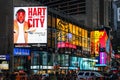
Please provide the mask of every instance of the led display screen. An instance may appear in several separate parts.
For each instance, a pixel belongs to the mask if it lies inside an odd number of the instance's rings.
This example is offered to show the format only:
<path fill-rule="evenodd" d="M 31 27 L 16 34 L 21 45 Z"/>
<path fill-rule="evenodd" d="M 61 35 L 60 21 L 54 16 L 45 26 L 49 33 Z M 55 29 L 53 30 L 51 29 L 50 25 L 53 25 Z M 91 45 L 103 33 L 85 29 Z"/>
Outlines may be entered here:
<path fill-rule="evenodd" d="M 14 43 L 18 44 L 21 43 L 47 43 L 47 7 L 43 6 L 39 6 L 35 7 L 14 7 Z"/>
<path fill-rule="evenodd" d="M 76 49 L 77 48 L 76 45 L 74 45 L 68 42 L 58 42 L 57 47 L 60 48 L 72 48 Z"/>
<path fill-rule="evenodd" d="M 91 55 L 99 56 L 99 40 L 100 32 L 98 31 L 92 31 L 90 35 L 91 39 Z"/>
<path fill-rule="evenodd" d="M 14 56 L 26 56 L 30 55 L 30 49 L 22 48 L 14 48 L 14 53 L 13 51 Z"/>
<path fill-rule="evenodd" d="M 10 55 L 8 54 L 6 55 L 0 55 L 0 70 L 8 70 L 9 69 L 9 65 Z"/>
<path fill-rule="evenodd" d="M 105 48 L 106 50 L 106 42 L 108 38 L 106 31 L 102 30 L 100 31 L 92 31 L 90 35 L 91 37 L 91 55 L 99 56 L 99 51 L 100 53 L 99 48 Z"/>
<path fill-rule="evenodd" d="M 98 70 L 97 66 L 96 68 L 95 65 L 97 61 L 98 60 L 86 58 L 78 58 L 80 70 Z"/>
<path fill-rule="evenodd" d="M 100 52 L 100 64 L 106 64 L 107 54 L 104 52 Z"/>
<path fill-rule="evenodd" d="M 100 56 L 96 58 L 98 61 L 96 64 L 96 66 L 106 66 L 107 61 L 106 63 L 107 60 L 107 56 L 106 52 L 100 52 Z"/>
<path fill-rule="evenodd" d="M 74 67 L 78 67 L 78 62 L 77 57 L 70 57 L 70 66 Z"/>
<path fill-rule="evenodd" d="M 8 55 L 0 55 L 0 60 L 6 60 L 6 61 L 10 60 L 10 55 L 6 54 Z"/>
<path fill-rule="evenodd" d="M 3 70 L 8 70 L 9 69 L 9 65 L 8 61 L 0 61 L 0 69 Z"/>

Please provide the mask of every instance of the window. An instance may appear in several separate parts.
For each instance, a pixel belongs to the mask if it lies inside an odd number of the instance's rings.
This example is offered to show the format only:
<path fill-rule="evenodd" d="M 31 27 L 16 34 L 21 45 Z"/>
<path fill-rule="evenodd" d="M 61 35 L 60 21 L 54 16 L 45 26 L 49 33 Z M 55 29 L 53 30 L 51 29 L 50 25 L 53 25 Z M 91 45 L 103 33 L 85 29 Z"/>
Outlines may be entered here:
<path fill-rule="evenodd" d="M 84 76 L 89 76 L 89 72 L 88 72 L 84 74 L 86 75 Z"/>
<path fill-rule="evenodd" d="M 96 74 L 92 73 L 91 72 L 91 76 L 94 76 Z"/>
<path fill-rule="evenodd" d="M 83 75 L 84 73 L 85 72 L 81 72 L 77 75 Z"/>

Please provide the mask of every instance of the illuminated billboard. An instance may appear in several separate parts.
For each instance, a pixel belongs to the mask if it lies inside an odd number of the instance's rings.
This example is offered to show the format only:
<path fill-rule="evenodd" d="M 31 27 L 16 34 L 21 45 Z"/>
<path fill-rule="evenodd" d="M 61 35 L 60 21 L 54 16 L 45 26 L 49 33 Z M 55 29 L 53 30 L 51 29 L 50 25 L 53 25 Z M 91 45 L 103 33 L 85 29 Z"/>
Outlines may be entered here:
<path fill-rule="evenodd" d="M 30 49 L 20 48 L 14 48 L 14 54 L 13 52 L 14 56 L 29 56 L 30 54 Z"/>
<path fill-rule="evenodd" d="M 100 46 L 100 48 L 106 48 L 106 44 L 108 37 L 106 31 L 102 30 L 103 31 L 99 31 L 101 35 L 100 36 L 99 40 Z"/>
<path fill-rule="evenodd" d="M 57 47 L 58 48 L 72 48 L 76 49 L 77 47 L 77 46 L 72 44 L 68 42 L 58 42 Z"/>
<path fill-rule="evenodd" d="M 106 52 L 100 52 L 100 56 L 98 57 L 97 58 L 98 61 L 95 66 L 107 66 L 107 56 Z"/>
<path fill-rule="evenodd" d="M 36 7 L 14 7 L 14 43 L 18 43 L 16 44 L 23 43 L 47 43 L 47 7 L 43 6 L 38 6 Z"/>
<path fill-rule="evenodd" d="M 100 31 L 92 31 L 90 35 L 91 37 L 91 55 L 99 56 L 99 51 L 100 53 L 99 48 L 105 48 L 106 50 L 106 42 L 108 38 L 106 31 L 102 30 Z"/>
<path fill-rule="evenodd" d="M 97 60 L 96 59 L 88 58 L 78 58 L 78 59 L 80 70 L 99 70 L 97 69 L 99 68 L 95 67 Z"/>
<path fill-rule="evenodd" d="M 72 57 L 74 56 L 70 57 L 70 66 L 73 67 L 78 67 L 78 62 L 77 57 Z"/>
<path fill-rule="evenodd" d="M 100 64 L 106 64 L 107 54 L 104 52 L 100 52 Z"/>
<path fill-rule="evenodd" d="M 0 70 L 8 70 L 9 68 L 9 62 L 7 61 L 0 61 Z"/>
<path fill-rule="evenodd" d="M 90 35 L 91 39 L 91 55 L 99 56 L 99 42 L 100 32 L 98 31 L 92 31 Z"/>
<path fill-rule="evenodd" d="M 8 70 L 9 69 L 9 65 L 10 55 L 0 55 L 0 70 Z"/>

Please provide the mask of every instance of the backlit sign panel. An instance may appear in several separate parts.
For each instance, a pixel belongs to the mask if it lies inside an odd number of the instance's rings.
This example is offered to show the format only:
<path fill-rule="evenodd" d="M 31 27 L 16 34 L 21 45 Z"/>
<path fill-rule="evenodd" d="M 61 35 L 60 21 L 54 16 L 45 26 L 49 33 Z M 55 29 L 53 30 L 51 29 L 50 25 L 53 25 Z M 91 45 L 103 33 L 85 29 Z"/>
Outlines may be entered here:
<path fill-rule="evenodd" d="M 70 57 L 70 66 L 73 67 L 78 67 L 79 64 L 78 63 L 77 57 Z"/>
<path fill-rule="evenodd" d="M 10 55 L 8 54 L 6 55 L 0 55 L 0 70 L 8 70 L 9 69 L 9 65 Z"/>
<path fill-rule="evenodd" d="M 106 42 L 108 38 L 106 31 L 102 30 L 103 31 L 92 31 L 90 35 L 91 37 L 91 55 L 99 56 L 99 51 L 100 53 L 99 48 L 106 48 Z"/>
<path fill-rule="evenodd" d="M 10 60 L 10 55 L 6 54 L 8 55 L 0 55 L 0 60 Z"/>
<path fill-rule="evenodd" d="M 58 42 L 57 47 L 60 48 L 72 48 L 76 49 L 77 48 L 76 45 L 74 45 L 68 42 Z"/>
<path fill-rule="evenodd" d="M 99 68 L 95 67 L 97 60 L 96 59 L 88 58 L 78 58 L 78 59 L 80 70 L 99 70 L 97 69 Z"/>
<path fill-rule="evenodd" d="M 9 68 L 9 62 L 7 61 L 0 61 L 0 70 L 8 70 Z"/>
<path fill-rule="evenodd" d="M 100 64 L 106 64 L 107 54 L 104 52 L 100 52 Z"/>
<path fill-rule="evenodd" d="M 98 59 L 98 63 L 97 61 L 96 66 L 107 66 L 107 56 L 106 52 L 100 52 L 100 56 L 96 59 Z"/>
<path fill-rule="evenodd" d="M 29 56 L 30 54 L 30 50 L 29 49 L 21 48 L 14 48 L 14 54 L 13 52 L 14 56 Z"/>
<path fill-rule="evenodd" d="M 92 31 L 90 35 L 91 39 L 91 55 L 93 55 L 98 56 L 99 54 L 99 42 L 100 32 L 98 31 Z"/>
<path fill-rule="evenodd" d="M 14 43 L 18 43 L 16 44 L 23 43 L 47 43 L 47 7 L 43 6 L 37 6 L 35 7 L 14 7 Z"/>

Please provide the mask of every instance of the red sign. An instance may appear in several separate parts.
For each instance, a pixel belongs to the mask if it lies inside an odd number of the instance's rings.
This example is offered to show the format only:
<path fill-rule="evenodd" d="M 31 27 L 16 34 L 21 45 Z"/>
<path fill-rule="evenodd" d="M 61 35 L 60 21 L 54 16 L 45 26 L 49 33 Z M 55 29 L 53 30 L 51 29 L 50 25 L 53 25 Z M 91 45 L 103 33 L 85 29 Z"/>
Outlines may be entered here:
<path fill-rule="evenodd" d="M 68 42 L 58 42 L 57 47 L 60 48 L 72 48 L 76 49 L 76 45 L 74 45 Z"/>

